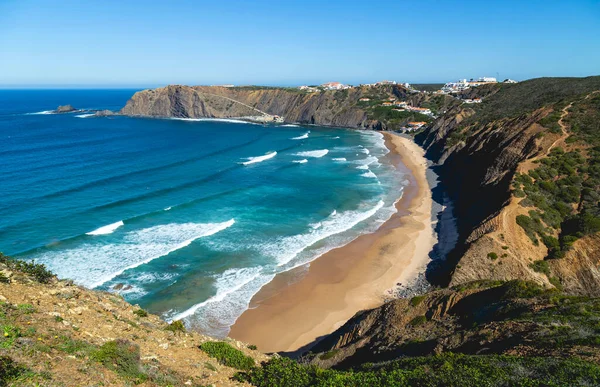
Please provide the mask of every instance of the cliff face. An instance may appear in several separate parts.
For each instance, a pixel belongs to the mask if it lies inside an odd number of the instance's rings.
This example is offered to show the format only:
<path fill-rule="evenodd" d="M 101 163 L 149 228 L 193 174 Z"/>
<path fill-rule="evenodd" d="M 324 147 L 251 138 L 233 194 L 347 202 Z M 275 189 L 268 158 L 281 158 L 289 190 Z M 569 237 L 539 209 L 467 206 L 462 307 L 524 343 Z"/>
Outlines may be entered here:
<path fill-rule="evenodd" d="M 400 86 L 363 87 L 337 91 L 327 91 L 308 93 L 296 89 L 251 87 L 175 86 L 169 86 L 162 88 L 137 92 L 121 111 L 122 114 L 136 116 L 195 118 L 228 118 L 256 116 L 263 112 L 284 117 L 286 122 L 366 129 L 386 129 L 392 126 L 388 120 L 380 119 L 372 113 L 374 105 L 390 98 L 396 98 L 408 101 L 418 106 L 429 101 L 427 96 L 412 94 Z M 398 124 L 411 120 L 412 116 L 407 115 L 405 120 L 393 123 Z M 369 98 L 371 102 L 362 104 L 360 98 Z"/>
<path fill-rule="evenodd" d="M 445 264 L 434 268 L 429 273 L 430 279 L 442 285 L 456 285 L 474 280 L 489 279 L 505 280 L 525 279 L 549 286 L 553 275 L 554 286 L 562 282 L 566 289 L 582 294 L 597 295 L 600 284 L 597 267 L 599 259 L 593 258 L 589 249 L 597 244 L 593 237 L 577 241 L 572 251 L 566 251 L 566 259 L 548 261 L 551 271 L 547 274 L 532 266 L 534 262 L 548 258 L 552 239 L 561 238 L 567 220 L 560 226 L 551 227 L 548 218 L 539 223 L 541 232 L 548 234 L 543 244 L 533 240 L 517 222 L 517 217 L 546 213 L 538 208 L 542 200 L 548 214 L 556 212 L 544 197 L 553 197 L 536 186 L 535 204 L 514 194 L 515 176 L 528 173 L 540 165 L 545 165 L 551 151 L 560 149 L 567 153 L 577 153 L 594 145 L 582 140 L 577 143 L 570 120 L 581 109 L 576 101 L 588 100 L 600 87 L 600 77 L 592 77 L 585 79 L 539 79 L 512 85 L 495 85 L 471 89 L 468 98 L 484 97 L 483 104 L 456 106 L 438 119 L 415 139 L 427 149 L 427 156 L 437 162 L 442 181 L 453 199 L 459 232 L 459 243 Z M 577 215 L 577 204 L 566 205 L 567 211 Z M 581 189 L 581 178 L 572 181 L 577 192 Z M 556 174 L 557 183 L 562 182 L 561 172 Z M 555 196 L 562 196 L 557 188 Z"/>

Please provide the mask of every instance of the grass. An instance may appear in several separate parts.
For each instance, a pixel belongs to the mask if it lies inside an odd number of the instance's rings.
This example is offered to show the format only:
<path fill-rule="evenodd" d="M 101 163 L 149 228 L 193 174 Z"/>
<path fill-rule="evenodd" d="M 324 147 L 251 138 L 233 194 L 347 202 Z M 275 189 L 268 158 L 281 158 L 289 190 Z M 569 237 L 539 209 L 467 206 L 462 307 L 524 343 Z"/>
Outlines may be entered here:
<path fill-rule="evenodd" d="M 133 312 L 136 316 L 141 317 L 146 317 L 148 316 L 148 312 L 141 308 L 134 311 Z"/>
<path fill-rule="evenodd" d="M 209 341 L 200 345 L 199 348 L 210 356 L 216 359 L 220 364 L 241 370 L 248 370 L 255 366 L 254 359 L 246 355 L 239 350 L 234 348 L 226 342 L 213 342 Z"/>
<path fill-rule="evenodd" d="M 327 360 L 332 358 L 340 351 L 337 349 L 333 349 L 335 350 L 331 350 L 324 353 L 319 356 L 319 359 L 323 360 Z"/>
<path fill-rule="evenodd" d="M 409 302 L 411 306 L 415 307 L 419 305 L 426 297 L 427 296 L 416 296 L 412 298 L 411 299 Z"/>
<path fill-rule="evenodd" d="M 427 320 L 426 316 L 422 315 L 412 318 L 408 325 L 415 327 L 420 326 L 426 323 L 427 321 Z"/>
<path fill-rule="evenodd" d="M 114 371 L 122 377 L 132 381 L 137 384 L 145 381 L 149 378 L 142 370 L 140 362 L 140 352 L 138 346 L 125 340 L 115 340 L 104 344 L 91 354 L 91 358 L 108 368 Z"/>

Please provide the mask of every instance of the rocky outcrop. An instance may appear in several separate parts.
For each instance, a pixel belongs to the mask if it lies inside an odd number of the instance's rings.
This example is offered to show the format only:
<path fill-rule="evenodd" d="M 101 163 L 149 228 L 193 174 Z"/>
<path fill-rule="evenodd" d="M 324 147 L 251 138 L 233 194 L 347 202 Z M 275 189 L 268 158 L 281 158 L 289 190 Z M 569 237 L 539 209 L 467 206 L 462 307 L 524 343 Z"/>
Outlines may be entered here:
<path fill-rule="evenodd" d="M 533 283 L 516 280 L 504 283 L 491 281 L 474 282 L 451 289 L 446 289 L 430 292 L 423 296 L 391 301 L 378 308 L 358 313 L 344 325 L 313 347 L 310 353 L 304 354 L 301 361 L 327 368 L 332 367 L 342 369 L 354 368 L 366 363 L 384 362 L 403 357 L 433 355 L 448 352 L 467 354 L 506 354 L 524 356 L 539 356 L 562 357 L 585 353 L 586 359 L 593 361 L 600 359 L 600 351 L 586 330 L 591 321 L 586 311 L 576 312 L 577 308 L 593 305 L 599 299 L 583 297 L 573 301 L 572 305 L 563 307 L 558 300 L 567 299 L 554 290 L 546 290 Z M 551 328 L 566 318 L 570 323 L 570 329 L 560 332 Z M 552 301 L 548 295 L 555 296 Z"/>
<path fill-rule="evenodd" d="M 445 263 L 431 267 L 428 278 L 438 284 L 451 286 L 475 280 L 490 279 L 504 280 L 526 279 L 551 287 L 547 276 L 532 270 L 531 263 L 546 258 L 548 251 L 544 244 L 534 245 L 516 221 L 517 215 L 527 214 L 528 209 L 520 205 L 511 194 L 511 183 L 516 172 L 531 168 L 534 160 L 543 157 L 558 141 L 564 141 L 565 134 L 549 131 L 538 123 L 553 112 L 552 104 L 587 95 L 600 87 L 600 76 L 580 79 L 537 79 L 513 85 L 491 85 L 470 89 L 463 97 L 485 99 L 481 105 L 457 105 L 440 117 L 415 139 L 427 150 L 427 156 L 437 163 L 442 182 L 453 200 L 459 235 L 458 244 Z M 580 294 L 595 294 L 600 286 L 596 268 L 583 241 L 570 257 L 577 268 L 569 267 L 566 261 L 552 265 L 563 278 L 569 277 L 569 289 L 579 289 Z M 570 277 L 566 272 L 570 270 L 578 273 Z"/>
<path fill-rule="evenodd" d="M 386 99 L 395 98 L 408 101 L 418 106 L 430 98 L 426 95 L 415 95 L 400 86 L 360 87 L 337 91 L 325 91 L 309 93 L 293 88 L 244 87 L 182 86 L 176 85 L 162 88 L 137 92 L 120 112 L 125 115 L 136 116 L 194 118 L 236 118 L 254 116 L 264 113 L 282 117 L 288 122 L 326 126 L 383 130 L 388 128 L 388 122 L 370 118 L 369 111 L 366 106 L 359 103 L 362 97 Z"/>
<path fill-rule="evenodd" d="M 55 111 L 55 113 L 67 113 L 77 111 L 72 105 L 60 105 L 62 106 L 58 106 L 58 107 Z"/>

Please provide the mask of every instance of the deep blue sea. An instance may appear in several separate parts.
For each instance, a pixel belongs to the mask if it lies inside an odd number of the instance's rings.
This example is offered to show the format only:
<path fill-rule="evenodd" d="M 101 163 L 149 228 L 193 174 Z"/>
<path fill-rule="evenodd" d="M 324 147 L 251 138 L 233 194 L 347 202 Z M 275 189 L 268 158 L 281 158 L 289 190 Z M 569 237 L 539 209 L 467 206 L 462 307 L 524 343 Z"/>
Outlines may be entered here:
<path fill-rule="evenodd" d="M 81 109 L 120 109 L 135 90 L 0 90 L 0 187 L 0 252 L 46 264 L 54 273 L 88 287 L 118 292 L 128 300 L 168 319 L 184 319 L 188 325 L 213 335 L 226 335 L 229 327 L 247 307 L 252 296 L 277 273 L 306 264 L 328 250 L 343 245 L 364 232 L 373 231 L 392 215 L 404 178 L 388 161 L 382 135 L 374 132 L 289 125 L 267 126 L 231 121 L 91 117 L 85 113 L 48 114 L 59 105 L 70 104 Z"/>

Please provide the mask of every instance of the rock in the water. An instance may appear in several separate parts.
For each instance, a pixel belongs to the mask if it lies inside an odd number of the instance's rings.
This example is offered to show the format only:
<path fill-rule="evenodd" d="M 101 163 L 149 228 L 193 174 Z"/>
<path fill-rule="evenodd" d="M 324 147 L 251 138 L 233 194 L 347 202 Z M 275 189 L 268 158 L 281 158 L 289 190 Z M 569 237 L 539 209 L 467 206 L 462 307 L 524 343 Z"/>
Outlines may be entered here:
<path fill-rule="evenodd" d="M 60 107 L 59 105 L 55 112 L 58 113 L 66 113 L 76 111 L 76 109 L 71 105 L 61 105 Z"/>
<path fill-rule="evenodd" d="M 116 114 L 113 111 L 109 110 L 99 110 L 94 113 L 95 116 L 103 117 L 106 116 L 111 116 Z"/>

